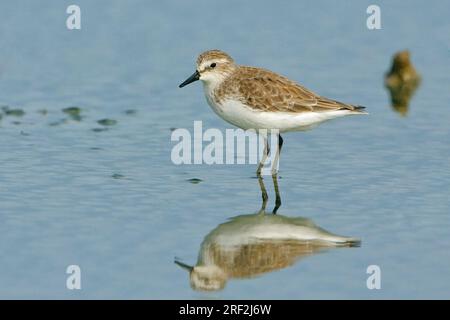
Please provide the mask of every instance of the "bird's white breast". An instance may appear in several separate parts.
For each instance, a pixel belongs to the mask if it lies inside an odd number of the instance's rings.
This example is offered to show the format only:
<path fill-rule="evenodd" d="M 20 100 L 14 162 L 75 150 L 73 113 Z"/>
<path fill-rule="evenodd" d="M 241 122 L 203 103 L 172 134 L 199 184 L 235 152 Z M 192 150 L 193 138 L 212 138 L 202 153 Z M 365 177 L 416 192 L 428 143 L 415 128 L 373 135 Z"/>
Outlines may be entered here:
<path fill-rule="evenodd" d="M 337 110 L 326 112 L 306 112 L 298 113 L 276 112 L 265 112 L 253 109 L 245 105 L 236 97 L 231 96 L 225 97 L 219 102 L 215 99 L 213 88 L 205 84 L 204 89 L 206 98 L 213 111 L 223 119 L 228 122 L 236 126 L 245 130 L 250 129 L 277 129 L 281 132 L 307 130 L 322 122 L 338 117 L 350 114 L 349 110 Z"/>

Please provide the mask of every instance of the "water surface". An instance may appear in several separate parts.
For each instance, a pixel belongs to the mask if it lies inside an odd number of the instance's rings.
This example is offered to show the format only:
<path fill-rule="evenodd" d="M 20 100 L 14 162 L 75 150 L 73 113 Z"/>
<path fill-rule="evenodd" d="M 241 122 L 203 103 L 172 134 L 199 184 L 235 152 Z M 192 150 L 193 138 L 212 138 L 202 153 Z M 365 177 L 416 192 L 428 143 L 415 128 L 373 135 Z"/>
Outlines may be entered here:
<path fill-rule="evenodd" d="M 321 298 L 450 298 L 450 224 L 449 213 L 450 151 L 450 100 L 448 62 L 450 43 L 449 3 L 417 1 L 377 1 L 382 9 L 382 30 L 370 31 L 365 27 L 367 1 L 352 1 L 340 4 L 330 1 L 275 3 L 268 1 L 249 2 L 167 1 L 158 4 L 145 1 L 76 1 L 82 10 L 82 30 L 69 32 L 65 26 L 67 1 L 18 1 L 0 3 L 0 105 L 24 111 L 6 115 L 3 110 L 0 122 L 0 298 L 208 298 L 277 298 L 298 299 Z M 262 197 L 253 165 L 213 166 L 175 166 L 171 161 L 171 128 L 193 128 L 193 120 L 202 120 L 205 128 L 230 128 L 209 109 L 198 83 L 180 90 L 176 86 L 193 72 L 196 54 L 213 47 L 228 51 L 239 63 L 266 67 L 285 75 L 328 97 L 367 106 L 370 116 L 334 120 L 306 133 L 285 134 L 279 183 L 283 203 L 277 213 L 289 217 L 304 217 L 332 233 L 361 238 L 361 247 L 337 249 L 311 255 L 287 267 L 249 279 L 229 280 L 223 291 L 202 292 L 191 290 L 187 273 L 174 263 L 175 257 L 188 264 L 195 264 L 204 237 L 229 218 L 258 212 Z M 424 81 L 411 100 L 406 118 L 391 109 L 388 93 L 383 86 L 383 74 L 388 70 L 392 53 L 407 48 Z M 66 290 L 66 266 L 77 263 L 82 269 L 82 291 Z M 366 268 L 374 263 L 382 269 L 382 290 L 368 290 Z M 270 208 L 275 200 L 271 179 L 266 179 Z"/>

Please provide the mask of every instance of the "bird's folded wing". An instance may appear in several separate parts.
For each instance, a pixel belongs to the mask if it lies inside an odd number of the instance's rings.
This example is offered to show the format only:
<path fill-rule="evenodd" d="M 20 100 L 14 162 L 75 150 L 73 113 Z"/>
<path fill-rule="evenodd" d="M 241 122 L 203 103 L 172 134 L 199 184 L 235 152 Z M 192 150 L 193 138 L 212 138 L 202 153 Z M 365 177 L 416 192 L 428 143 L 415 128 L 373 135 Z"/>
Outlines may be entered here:
<path fill-rule="evenodd" d="M 323 112 L 342 109 L 355 110 L 355 106 L 343 103 L 322 97 L 307 89 L 284 77 L 267 70 L 247 67 L 247 78 L 241 73 L 239 77 L 234 78 L 235 84 L 243 103 L 252 108 L 261 111 L 298 113 L 307 112 Z"/>

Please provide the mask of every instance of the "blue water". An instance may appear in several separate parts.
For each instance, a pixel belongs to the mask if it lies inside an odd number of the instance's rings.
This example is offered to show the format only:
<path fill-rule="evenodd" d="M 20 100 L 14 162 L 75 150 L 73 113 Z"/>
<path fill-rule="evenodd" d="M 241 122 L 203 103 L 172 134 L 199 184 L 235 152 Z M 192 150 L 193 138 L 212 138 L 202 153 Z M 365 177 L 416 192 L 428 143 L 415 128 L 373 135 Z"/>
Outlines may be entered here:
<path fill-rule="evenodd" d="M 305 299 L 316 298 L 450 298 L 450 99 L 448 63 L 450 41 L 449 2 L 408 1 L 376 1 L 381 8 L 382 30 L 366 29 L 366 8 L 372 1 L 275 2 L 271 1 L 167 1 L 156 4 L 148 1 L 75 1 L 82 9 L 82 29 L 70 31 L 66 29 L 66 8 L 73 1 L 17 1 L 0 3 L 0 104 L 25 111 L 24 116 L 4 115 L 0 121 L 0 298 L 137 298 L 141 299 L 164 298 L 212 299 L 231 298 Z M 286 268 L 248 279 L 230 280 L 223 291 L 201 292 L 191 289 L 187 273 L 174 263 L 175 257 L 189 264 L 195 264 L 203 238 L 220 224 L 237 215 L 256 213 L 262 202 L 254 165 L 174 165 L 171 161 L 171 128 L 192 128 L 194 120 L 202 120 L 204 128 L 231 128 L 208 108 L 199 83 L 178 90 L 177 85 L 193 72 L 196 56 L 205 49 L 219 48 L 230 53 L 238 63 L 266 67 L 296 80 L 326 97 L 367 106 L 370 116 L 339 119 L 325 124 L 309 132 L 286 134 L 280 169 L 281 215 L 308 218 L 329 232 L 361 238 L 362 247 L 334 249 L 307 257 Z M 411 51 L 412 60 L 424 81 L 413 97 L 406 118 L 393 110 L 382 80 L 394 53 L 405 48 Z M 82 271 L 82 290 L 66 289 L 67 265 L 79 265 Z M 366 268 L 373 263 L 381 268 L 381 290 L 366 289 Z M 81 119 L 72 119 L 61 110 L 73 106 L 81 107 Z M 265 179 L 272 207 L 274 195 L 270 179 Z M 117 125 L 101 126 L 97 120 L 116 119 Z M 201 179 L 193 184 L 188 179 Z"/>

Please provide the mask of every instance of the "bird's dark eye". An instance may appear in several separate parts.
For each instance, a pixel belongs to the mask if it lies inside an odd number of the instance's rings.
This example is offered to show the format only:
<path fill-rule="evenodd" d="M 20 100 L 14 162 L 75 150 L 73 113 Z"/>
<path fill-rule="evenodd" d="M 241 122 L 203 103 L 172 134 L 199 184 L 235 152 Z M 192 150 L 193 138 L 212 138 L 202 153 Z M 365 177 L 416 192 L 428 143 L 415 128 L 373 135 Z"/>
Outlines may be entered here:
<path fill-rule="evenodd" d="M 212 63 L 210 66 L 211 68 L 215 68 L 216 67 L 216 63 Z"/>

